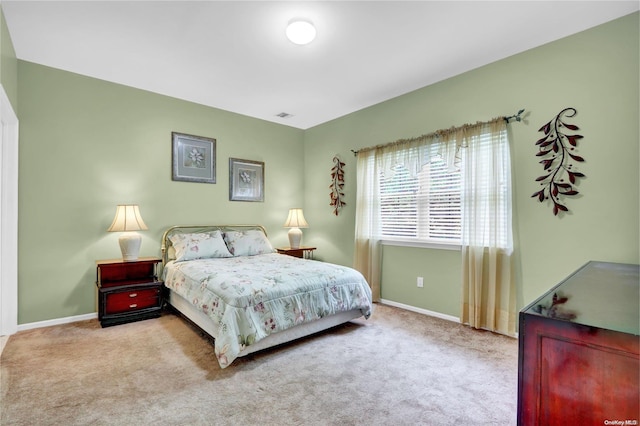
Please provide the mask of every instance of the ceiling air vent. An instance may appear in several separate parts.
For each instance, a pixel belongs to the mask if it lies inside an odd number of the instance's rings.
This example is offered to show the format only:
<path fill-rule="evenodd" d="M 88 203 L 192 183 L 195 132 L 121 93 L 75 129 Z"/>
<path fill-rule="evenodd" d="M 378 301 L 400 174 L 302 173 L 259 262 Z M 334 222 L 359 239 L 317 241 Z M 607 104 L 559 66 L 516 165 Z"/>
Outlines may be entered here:
<path fill-rule="evenodd" d="M 291 114 L 284 112 L 282 112 L 276 115 L 281 118 L 288 118 L 293 116 L 293 114 Z"/>

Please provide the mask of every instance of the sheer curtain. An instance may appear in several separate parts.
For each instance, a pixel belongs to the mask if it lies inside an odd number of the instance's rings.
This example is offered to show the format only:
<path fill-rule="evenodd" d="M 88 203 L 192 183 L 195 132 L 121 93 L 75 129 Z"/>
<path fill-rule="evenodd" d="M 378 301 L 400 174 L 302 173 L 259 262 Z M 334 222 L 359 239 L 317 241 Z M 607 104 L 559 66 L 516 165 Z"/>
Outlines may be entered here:
<path fill-rule="evenodd" d="M 511 336 L 515 336 L 516 314 L 515 289 L 512 257 L 513 249 L 510 151 L 505 120 L 499 118 L 490 122 L 462 128 L 447 137 L 454 137 L 459 145 L 463 165 L 462 224 L 462 297 L 461 322 L 475 328 L 485 329 Z"/>
<path fill-rule="evenodd" d="M 379 194 L 379 174 L 390 173 L 393 165 L 402 164 L 413 174 L 417 173 L 435 154 L 445 159 L 450 168 L 463 168 L 462 212 L 462 277 L 463 293 L 461 322 L 475 328 L 481 328 L 509 335 L 515 335 L 516 310 L 512 261 L 513 243 L 511 217 L 511 171 L 509 147 L 505 120 L 501 117 L 488 122 L 448 129 L 411 139 L 365 149 L 358 152 L 357 163 L 357 189 L 354 267 L 362 273 L 371 285 L 375 301 L 380 299 L 381 263 L 382 259 Z"/>
<path fill-rule="evenodd" d="M 357 178 L 355 248 L 354 268 L 361 272 L 371 287 L 373 300 L 380 301 L 380 293 L 382 250 L 380 239 L 381 235 L 379 215 L 380 209 L 378 191 L 379 193 L 379 173 L 380 161 L 376 161 L 375 150 L 359 151 L 357 158 Z"/>
<path fill-rule="evenodd" d="M 410 139 L 404 139 L 388 144 L 360 150 L 357 155 L 357 185 L 356 208 L 355 250 L 354 268 L 362 273 L 371 287 L 374 301 L 379 301 L 381 293 L 381 267 L 382 259 L 380 207 L 380 175 L 390 176 L 395 173 L 394 166 L 400 164 L 406 167 L 410 175 L 415 177 L 434 155 L 450 158 L 453 164 L 455 157 L 455 140 L 453 150 L 446 150 L 444 145 L 440 143 L 440 134 L 434 133 Z"/>

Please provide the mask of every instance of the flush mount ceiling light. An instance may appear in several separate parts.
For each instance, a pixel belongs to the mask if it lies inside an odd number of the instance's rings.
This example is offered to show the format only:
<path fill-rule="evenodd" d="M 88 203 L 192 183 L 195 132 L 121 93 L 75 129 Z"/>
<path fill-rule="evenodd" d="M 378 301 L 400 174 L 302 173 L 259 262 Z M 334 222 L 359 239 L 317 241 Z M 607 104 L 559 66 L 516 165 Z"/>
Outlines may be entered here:
<path fill-rule="evenodd" d="M 312 23 L 305 20 L 295 19 L 290 22 L 287 27 L 286 32 L 287 38 L 292 42 L 299 45 L 305 45 L 313 41 L 316 35 L 316 30 Z"/>

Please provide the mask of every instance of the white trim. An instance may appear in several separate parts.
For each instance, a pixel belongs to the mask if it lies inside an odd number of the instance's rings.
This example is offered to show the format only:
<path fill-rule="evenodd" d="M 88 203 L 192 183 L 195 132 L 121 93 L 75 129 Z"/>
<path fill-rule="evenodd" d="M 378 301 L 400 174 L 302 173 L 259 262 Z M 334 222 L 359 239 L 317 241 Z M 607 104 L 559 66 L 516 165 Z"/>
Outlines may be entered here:
<path fill-rule="evenodd" d="M 65 324 L 81 321 L 96 319 L 98 318 L 97 312 L 92 313 L 74 316 L 55 319 L 36 322 L 32 323 L 22 324 L 18 326 L 18 331 L 22 331 Z"/>
<path fill-rule="evenodd" d="M 13 334 L 17 331 L 18 313 L 18 139 L 18 119 L 2 85 L 0 85 L 0 126 L 2 133 L 1 137 L 0 194 L 0 290 L 0 335 L 8 335 Z"/>
<path fill-rule="evenodd" d="M 458 323 L 460 323 L 459 318 L 453 316 L 432 311 L 392 301 L 384 299 L 382 299 L 379 301 L 383 304 L 407 310 L 426 315 Z"/>
<path fill-rule="evenodd" d="M 441 243 L 429 242 L 415 241 L 399 240 L 383 239 L 381 241 L 382 245 L 392 246 L 409 247 L 446 250 L 459 251 L 461 250 L 461 245 L 458 243 Z"/>
<path fill-rule="evenodd" d="M 0 336 L 0 355 L 1 355 L 8 341 L 9 337 L 10 336 Z"/>
<path fill-rule="evenodd" d="M 380 299 L 380 303 L 411 311 L 429 316 L 435 317 L 453 322 L 460 323 L 459 318 L 452 316 L 432 311 L 427 310 L 404 304 L 384 299 Z M 512 336 L 496 332 L 497 331 L 488 330 L 483 328 L 482 330 L 488 331 L 497 334 L 507 337 L 519 339 L 519 333 L 517 332 Z"/>

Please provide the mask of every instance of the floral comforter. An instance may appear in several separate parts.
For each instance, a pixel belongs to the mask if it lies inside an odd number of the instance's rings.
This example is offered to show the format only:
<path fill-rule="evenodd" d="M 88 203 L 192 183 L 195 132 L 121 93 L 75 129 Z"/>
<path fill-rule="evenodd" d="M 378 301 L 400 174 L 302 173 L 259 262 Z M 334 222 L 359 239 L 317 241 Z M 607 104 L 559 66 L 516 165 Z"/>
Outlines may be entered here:
<path fill-rule="evenodd" d="M 360 273 L 351 268 L 317 261 L 296 258 L 285 255 L 271 253 L 258 255 L 194 260 L 181 262 L 169 262 L 164 269 L 164 285 L 189 301 L 213 320 L 218 332 L 215 337 L 215 352 L 221 367 L 225 368 L 235 359 L 243 348 L 256 342 L 273 333 L 340 312 L 359 308 L 366 319 L 371 315 L 372 299 L 369 285 Z"/>

